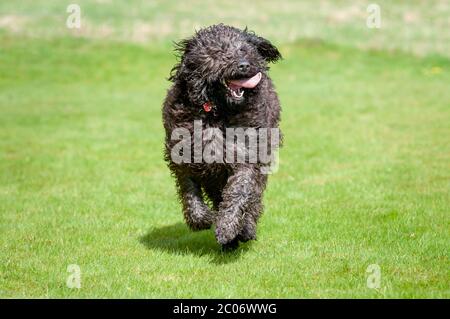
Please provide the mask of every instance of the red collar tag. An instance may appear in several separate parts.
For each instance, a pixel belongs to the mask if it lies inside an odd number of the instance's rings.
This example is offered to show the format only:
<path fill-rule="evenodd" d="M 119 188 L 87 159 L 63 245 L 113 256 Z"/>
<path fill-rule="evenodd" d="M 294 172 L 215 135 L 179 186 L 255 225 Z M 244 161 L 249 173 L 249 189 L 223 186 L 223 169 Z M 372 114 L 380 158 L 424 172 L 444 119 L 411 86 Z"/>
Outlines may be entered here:
<path fill-rule="evenodd" d="M 210 112 L 212 108 L 212 103 L 208 102 L 207 102 L 203 104 L 203 108 L 205 112 Z"/>

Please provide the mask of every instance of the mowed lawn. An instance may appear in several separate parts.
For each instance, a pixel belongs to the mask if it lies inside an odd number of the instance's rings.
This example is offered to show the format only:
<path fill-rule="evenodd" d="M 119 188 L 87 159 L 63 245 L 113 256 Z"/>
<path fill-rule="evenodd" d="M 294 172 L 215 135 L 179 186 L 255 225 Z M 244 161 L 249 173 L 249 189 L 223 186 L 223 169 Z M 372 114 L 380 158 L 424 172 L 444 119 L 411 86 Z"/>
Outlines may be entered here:
<path fill-rule="evenodd" d="M 0 33 L 0 297 L 97 297 L 271 298 L 337 298 L 450 297 L 449 249 L 450 245 L 450 60 L 446 57 L 430 54 L 420 57 L 396 51 L 370 50 L 312 40 L 276 42 L 285 59 L 270 69 L 283 106 L 281 127 L 285 136 L 278 172 L 271 176 L 265 198 L 265 212 L 259 224 L 257 242 L 243 245 L 235 253 L 222 253 L 215 241 L 213 230 L 191 233 L 184 224 L 173 181 L 163 160 L 163 129 L 161 121 L 161 105 L 170 82 L 166 79 L 175 60 L 168 42 L 141 44 L 93 39 L 58 37 L 43 39 Z M 69 289 L 66 284 L 71 263 L 81 268 L 81 289 Z M 380 288 L 367 287 L 368 265 L 377 264 L 381 272 Z"/>

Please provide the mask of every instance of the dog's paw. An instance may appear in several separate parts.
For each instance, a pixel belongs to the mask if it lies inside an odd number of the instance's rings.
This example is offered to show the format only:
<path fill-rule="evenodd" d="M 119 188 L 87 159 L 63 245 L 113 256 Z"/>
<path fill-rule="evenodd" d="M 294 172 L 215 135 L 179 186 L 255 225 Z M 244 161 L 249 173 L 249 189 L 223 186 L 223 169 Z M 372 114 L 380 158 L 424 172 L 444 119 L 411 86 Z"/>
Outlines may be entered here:
<path fill-rule="evenodd" d="M 256 240 L 256 229 L 255 225 L 249 224 L 244 224 L 243 228 L 242 228 L 237 237 L 241 242 L 246 242 L 252 240 Z"/>
<path fill-rule="evenodd" d="M 185 218 L 187 223 L 191 230 L 196 231 L 210 229 L 213 223 L 213 219 L 214 214 L 209 209 L 206 205 L 203 207 L 199 207 L 194 211 L 191 212 L 187 214 L 185 214 Z"/>
<path fill-rule="evenodd" d="M 192 220 L 191 218 L 191 220 L 187 222 L 187 223 L 189 227 L 192 231 L 198 231 L 210 229 L 212 225 L 212 221 L 208 219 L 202 219 Z"/>
<path fill-rule="evenodd" d="M 244 243 L 252 240 L 256 240 L 257 239 L 256 234 L 252 233 L 239 233 L 237 237 L 238 240 Z"/>
<path fill-rule="evenodd" d="M 235 240 L 238 234 L 238 231 L 235 226 L 231 223 L 227 223 L 225 220 L 221 219 L 223 220 L 218 220 L 216 225 L 215 234 L 217 242 L 221 245 L 225 245 Z"/>
<path fill-rule="evenodd" d="M 220 246 L 223 252 L 231 252 L 235 250 L 239 247 L 239 241 L 237 238 L 228 243 Z"/>
<path fill-rule="evenodd" d="M 199 221 L 195 222 L 191 221 L 187 223 L 189 227 L 192 231 L 197 231 L 206 230 L 211 228 L 212 223 L 203 221 Z"/>

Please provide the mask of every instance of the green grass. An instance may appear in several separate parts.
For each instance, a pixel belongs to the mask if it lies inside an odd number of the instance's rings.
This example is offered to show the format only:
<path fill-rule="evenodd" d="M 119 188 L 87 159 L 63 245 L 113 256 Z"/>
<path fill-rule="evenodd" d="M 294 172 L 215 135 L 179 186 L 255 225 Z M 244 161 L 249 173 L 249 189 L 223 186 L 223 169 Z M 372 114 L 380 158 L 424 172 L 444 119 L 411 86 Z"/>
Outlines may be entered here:
<path fill-rule="evenodd" d="M 175 60 L 167 38 L 146 44 L 51 33 L 51 24 L 41 27 L 49 36 L 0 31 L 0 297 L 275 297 L 298 298 L 324 297 L 391 298 L 449 298 L 450 196 L 450 59 L 438 49 L 419 56 L 402 49 L 405 43 L 398 43 L 394 51 L 382 42 L 378 51 L 359 45 L 358 35 L 345 42 L 345 30 L 332 42 L 324 31 L 322 40 L 274 38 L 285 58 L 271 70 L 283 107 L 282 121 L 285 143 L 281 151 L 279 172 L 271 176 L 265 198 L 266 209 L 258 228 L 258 241 L 244 245 L 236 253 L 222 254 L 215 242 L 213 231 L 193 233 L 184 225 L 172 178 L 162 159 L 163 139 L 161 104 L 169 84 L 165 79 Z M 68 264 L 79 264 L 82 274 L 82 289 L 69 289 L 66 285 Z M 380 289 L 368 289 L 366 268 L 371 264 L 379 264 L 382 276 Z M 43 17 L 28 4 L 28 12 L 23 5 L 15 14 L 28 14 L 30 18 Z M 128 22 L 117 10 L 110 14 L 120 23 Z M 275 32 L 271 27 L 260 27 L 259 34 Z M 169 16 L 174 9 L 169 4 L 163 11 Z M 400 2 L 390 12 L 402 11 Z M 444 40 L 449 34 L 432 35 Z"/>

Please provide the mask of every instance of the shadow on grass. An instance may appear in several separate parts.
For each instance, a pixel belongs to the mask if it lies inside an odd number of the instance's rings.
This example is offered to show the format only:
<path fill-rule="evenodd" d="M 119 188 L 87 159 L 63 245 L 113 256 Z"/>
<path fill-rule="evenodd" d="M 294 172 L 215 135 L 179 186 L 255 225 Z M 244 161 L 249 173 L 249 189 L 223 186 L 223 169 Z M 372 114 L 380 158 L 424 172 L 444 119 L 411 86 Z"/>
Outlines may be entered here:
<path fill-rule="evenodd" d="M 213 230 L 208 230 L 197 232 L 191 232 L 185 224 L 180 222 L 174 224 L 151 229 L 148 233 L 140 238 L 140 242 L 149 249 L 155 249 L 177 254 L 203 256 L 210 257 L 213 263 L 220 264 L 225 264 L 233 262 L 239 259 L 241 255 L 248 250 L 250 244 L 241 244 L 237 250 L 230 252 L 222 252 L 220 247 L 216 242 Z"/>

